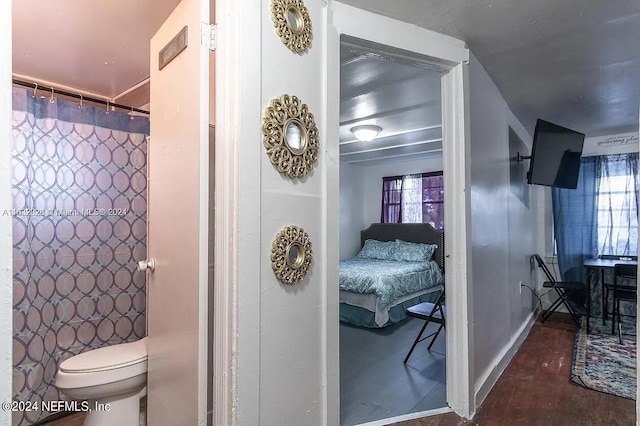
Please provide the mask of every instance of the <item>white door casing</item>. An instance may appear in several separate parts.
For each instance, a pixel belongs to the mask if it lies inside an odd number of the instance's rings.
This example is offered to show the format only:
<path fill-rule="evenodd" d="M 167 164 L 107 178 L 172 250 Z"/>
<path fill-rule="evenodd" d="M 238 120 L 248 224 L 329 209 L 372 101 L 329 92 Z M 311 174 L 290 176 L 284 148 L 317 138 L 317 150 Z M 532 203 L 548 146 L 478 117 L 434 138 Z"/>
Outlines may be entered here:
<path fill-rule="evenodd" d="M 148 318 L 148 425 L 189 425 L 204 424 L 206 416 L 207 338 L 207 289 L 208 195 L 209 51 L 201 42 L 201 23 L 209 21 L 209 0 L 182 0 L 151 40 L 151 100 L 151 140 L 148 147 L 149 182 L 148 193 L 148 256 L 156 259 L 155 271 L 148 274 Z M 158 54 L 180 31 L 184 26 L 188 27 L 188 47 L 160 71 Z"/>
<path fill-rule="evenodd" d="M 326 120 L 324 72 L 326 3 L 320 0 L 304 1 L 312 20 L 313 36 L 310 50 L 300 54 L 293 53 L 282 43 L 273 26 L 269 2 L 254 0 L 239 2 L 220 0 L 215 7 L 219 33 L 216 80 L 222 83 L 217 88 L 216 167 L 216 307 L 215 311 L 216 385 L 230 391 L 217 391 L 215 424 L 261 425 L 284 424 L 312 425 L 337 423 L 339 417 L 327 418 L 327 400 L 335 398 L 333 411 L 337 414 L 338 382 L 327 383 L 328 369 L 337 372 L 337 363 L 328 366 L 327 356 L 337 357 L 337 353 L 329 355 L 327 348 L 327 323 L 332 322 L 336 331 L 338 322 L 337 313 L 327 320 L 328 293 L 336 295 L 334 305 L 337 309 L 337 257 L 327 253 L 330 239 L 337 244 L 337 225 L 326 231 L 327 211 L 326 198 L 328 171 Z M 263 111 L 272 99 L 284 94 L 295 95 L 310 108 L 320 133 L 319 157 L 312 172 L 301 179 L 290 179 L 282 176 L 270 162 L 263 147 L 261 129 Z M 297 285 L 282 285 L 273 274 L 270 258 L 272 241 L 278 232 L 287 224 L 302 227 L 310 236 L 313 246 L 313 263 L 307 277 Z M 328 274 L 327 257 L 335 257 L 335 270 Z"/>

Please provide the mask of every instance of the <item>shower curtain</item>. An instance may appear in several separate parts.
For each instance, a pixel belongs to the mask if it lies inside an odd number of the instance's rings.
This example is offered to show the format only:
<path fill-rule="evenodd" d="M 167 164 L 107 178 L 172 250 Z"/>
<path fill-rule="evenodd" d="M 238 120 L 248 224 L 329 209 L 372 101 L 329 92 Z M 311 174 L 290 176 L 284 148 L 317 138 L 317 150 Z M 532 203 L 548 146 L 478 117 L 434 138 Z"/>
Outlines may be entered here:
<path fill-rule="evenodd" d="M 13 216 L 13 319 L 13 382 L 14 400 L 37 404 L 38 411 L 14 412 L 13 424 L 32 424 L 53 413 L 42 410 L 41 402 L 64 399 L 54 385 L 54 378 L 61 361 L 84 351 L 139 339 L 145 336 L 145 274 L 135 270 L 136 261 L 146 259 L 146 137 L 149 131 L 149 119 L 58 99 L 36 97 L 31 90 L 13 88 L 13 134 L 12 169 L 13 211 L 1 213 Z"/>

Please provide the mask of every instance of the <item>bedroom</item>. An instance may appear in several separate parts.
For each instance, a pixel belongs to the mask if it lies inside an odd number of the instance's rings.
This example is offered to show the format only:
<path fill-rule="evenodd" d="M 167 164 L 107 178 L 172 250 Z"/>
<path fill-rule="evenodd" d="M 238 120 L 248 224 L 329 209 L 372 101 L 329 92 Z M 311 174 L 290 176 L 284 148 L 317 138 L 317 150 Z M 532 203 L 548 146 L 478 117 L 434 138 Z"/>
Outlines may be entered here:
<path fill-rule="evenodd" d="M 443 185 L 441 87 L 441 70 L 427 60 L 408 53 L 343 37 L 341 45 L 340 174 L 340 268 L 341 425 L 349 425 L 446 407 L 445 364 L 446 333 L 441 332 L 427 352 L 429 341 L 418 344 L 407 362 L 402 362 L 425 321 L 406 317 L 406 309 L 422 302 L 434 302 L 441 293 L 443 257 L 442 245 L 444 217 L 443 202 Z M 438 260 L 415 273 L 416 257 L 396 259 L 398 245 L 394 240 L 436 243 L 439 247 L 429 258 Z M 391 241 L 382 244 L 394 254 L 387 260 L 377 255 L 372 241 L 361 251 L 362 242 L 369 239 Z M 364 126 L 378 133 L 364 138 L 356 133 Z M 374 277 L 360 277 L 361 270 L 384 278 L 373 284 Z M 438 330 L 434 323 L 422 335 L 426 336 Z M 373 300 L 368 292 L 374 286 L 379 299 Z M 386 228 L 369 226 L 383 221 Z M 400 274 L 411 277 L 405 281 Z M 420 247 L 406 245 L 411 249 Z"/>

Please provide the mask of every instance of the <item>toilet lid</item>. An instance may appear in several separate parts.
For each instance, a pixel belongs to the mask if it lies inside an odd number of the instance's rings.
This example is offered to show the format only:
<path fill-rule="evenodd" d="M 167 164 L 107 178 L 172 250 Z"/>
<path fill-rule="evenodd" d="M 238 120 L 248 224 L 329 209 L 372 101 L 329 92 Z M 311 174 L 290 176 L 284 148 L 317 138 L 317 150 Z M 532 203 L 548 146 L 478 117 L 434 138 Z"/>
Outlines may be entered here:
<path fill-rule="evenodd" d="M 90 372 L 110 370 L 127 367 L 147 360 L 147 354 L 146 337 L 135 342 L 119 344 L 88 351 L 72 357 L 62 362 L 60 366 L 60 370 L 66 372 Z"/>

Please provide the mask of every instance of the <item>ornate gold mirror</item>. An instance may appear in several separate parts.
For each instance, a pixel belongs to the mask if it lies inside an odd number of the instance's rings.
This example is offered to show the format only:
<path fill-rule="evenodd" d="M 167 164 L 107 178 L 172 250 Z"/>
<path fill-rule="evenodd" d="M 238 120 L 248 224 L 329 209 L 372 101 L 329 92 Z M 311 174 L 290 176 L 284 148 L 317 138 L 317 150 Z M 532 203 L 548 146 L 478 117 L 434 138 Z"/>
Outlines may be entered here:
<path fill-rule="evenodd" d="M 306 275 L 313 259 L 313 254 L 311 242 L 309 236 L 302 228 L 292 225 L 284 228 L 277 234 L 272 244 L 271 257 L 272 268 L 277 279 L 284 284 L 295 284 L 301 281 Z"/>
<path fill-rule="evenodd" d="M 312 34 L 312 29 L 311 22 L 308 11 L 302 0 L 272 0 L 271 5 L 271 10 L 272 20 L 277 33 L 283 43 L 291 50 L 296 53 L 301 53 L 308 50 L 311 42 Z"/>
<path fill-rule="evenodd" d="M 280 173 L 292 178 L 302 177 L 312 171 L 318 156 L 318 133 L 313 114 L 309 112 L 308 107 L 295 96 L 289 95 L 283 95 L 277 98 L 272 99 L 264 114 L 262 128 L 262 132 L 264 136 L 263 142 L 270 160 Z"/>
<path fill-rule="evenodd" d="M 304 25 L 304 19 L 302 14 L 298 8 L 294 6 L 290 5 L 286 7 L 286 17 L 287 23 L 289 27 L 293 32 L 298 33 L 302 32 Z"/>
<path fill-rule="evenodd" d="M 287 263 L 291 268 L 297 269 L 303 264 L 305 257 L 304 249 L 297 243 L 290 243 L 286 251 L 286 255 Z"/>
<path fill-rule="evenodd" d="M 307 147 L 307 136 L 306 131 L 303 125 L 296 119 L 289 119 L 285 125 L 285 138 L 284 140 L 291 152 L 298 155 L 304 153 Z"/>

